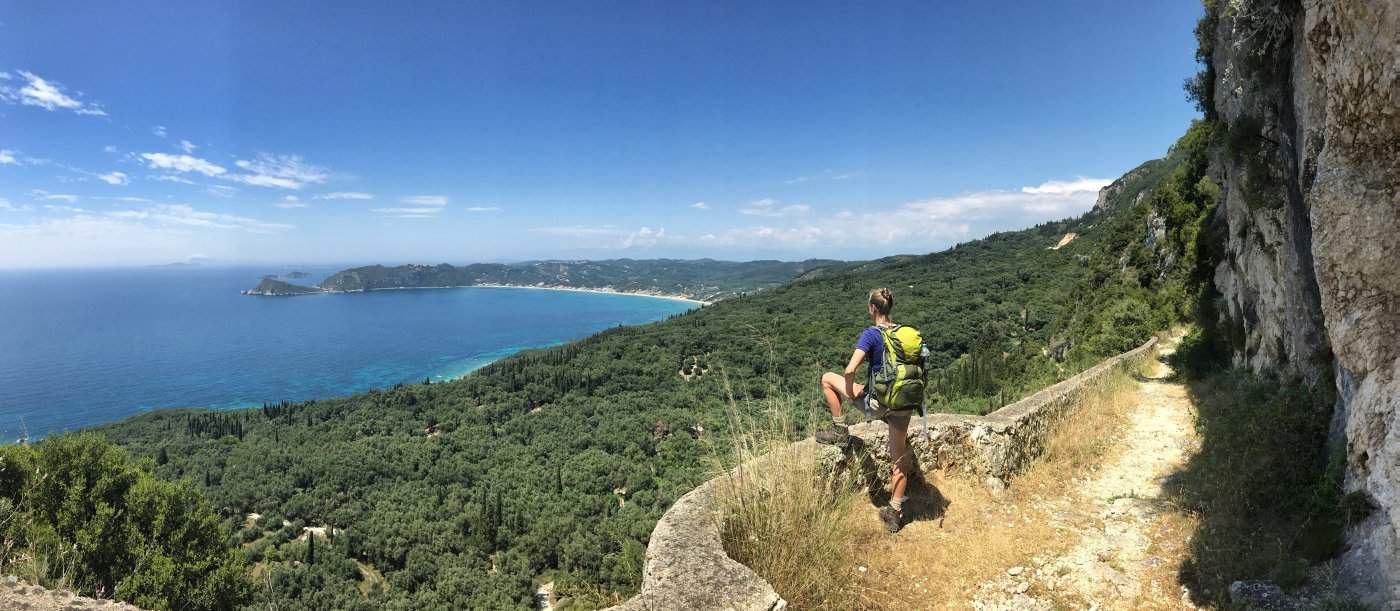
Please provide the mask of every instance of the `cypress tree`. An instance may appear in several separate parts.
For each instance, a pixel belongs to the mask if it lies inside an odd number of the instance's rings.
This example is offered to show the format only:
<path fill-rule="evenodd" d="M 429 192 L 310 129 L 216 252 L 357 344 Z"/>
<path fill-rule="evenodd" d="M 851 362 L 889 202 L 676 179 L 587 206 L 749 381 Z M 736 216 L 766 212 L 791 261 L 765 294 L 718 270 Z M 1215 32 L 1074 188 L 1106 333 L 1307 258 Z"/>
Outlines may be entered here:
<path fill-rule="evenodd" d="M 307 564 L 311 565 L 315 565 L 315 543 L 316 537 L 314 531 L 307 531 L 307 537 L 308 541 L 306 559 Z"/>

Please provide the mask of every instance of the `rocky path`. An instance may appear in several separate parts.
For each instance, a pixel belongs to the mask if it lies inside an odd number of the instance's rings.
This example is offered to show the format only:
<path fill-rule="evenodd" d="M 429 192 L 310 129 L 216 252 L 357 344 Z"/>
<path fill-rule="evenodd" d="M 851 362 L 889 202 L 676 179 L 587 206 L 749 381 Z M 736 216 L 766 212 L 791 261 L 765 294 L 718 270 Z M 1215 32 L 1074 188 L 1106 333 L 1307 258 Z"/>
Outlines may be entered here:
<path fill-rule="evenodd" d="M 1139 381 L 1129 427 L 1117 444 L 1117 457 L 1067 496 L 1066 510 L 1052 513 L 1066 530 L 1062 532 L 1078 534 L 1078 540 L 1065 551 L 1036 555 L 1029 566 L 1008 567 L 1004 575 L 980 585 L 971 607 L 987 611 L 1072 608 L 1091 609 L 1194 608 L 1174 578 L 1185 544 L 1183 532 L 1170 532 L 1172 519 L 1164 498 L 1163 481 L 1185 461 L 1196 445 L 1190 402 L 1183 385 L 1168 380 L 1171 370 L 1160 364 L 1153 376 Z"/>
<path fill-rule="evenodd" d="M 9 610 L 52 611 L 73 611 L 91 609 L 118 611 L 140 611 L 135 607 L 122 603 L 76 596 L 71 592 L 60 590 L 50 590 L 30 584 L 13 576 L 0 578 L 0 609 Z"/>

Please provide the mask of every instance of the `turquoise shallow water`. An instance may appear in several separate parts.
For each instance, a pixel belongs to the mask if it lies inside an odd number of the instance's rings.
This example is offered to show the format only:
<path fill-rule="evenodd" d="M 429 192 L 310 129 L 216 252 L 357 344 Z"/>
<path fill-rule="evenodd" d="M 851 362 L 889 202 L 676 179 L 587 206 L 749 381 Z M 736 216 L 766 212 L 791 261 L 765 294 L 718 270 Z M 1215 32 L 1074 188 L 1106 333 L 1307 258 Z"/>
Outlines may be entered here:
<path fill-rule="evenodd" d="M 692 309 L 695 304 L 647 297 L 548 290 L 479 288 L 383 291 L 276 298 L 242 296 L 238 291 L 256 284 L 268 268 L 160 268 L 156 269 L 0 272 L 0 442 L 17 438 L 23 424 L 32 436 L 96 425 L 157 408 L 191 406 L 225 408 L 338 396 L 403 382 L 451 379 L 521 349 L 564 343 L 617 325 L 651 322 Z M 311 283 L 335 269 L 306 269 L 313 277 L 294 282 Z"/>

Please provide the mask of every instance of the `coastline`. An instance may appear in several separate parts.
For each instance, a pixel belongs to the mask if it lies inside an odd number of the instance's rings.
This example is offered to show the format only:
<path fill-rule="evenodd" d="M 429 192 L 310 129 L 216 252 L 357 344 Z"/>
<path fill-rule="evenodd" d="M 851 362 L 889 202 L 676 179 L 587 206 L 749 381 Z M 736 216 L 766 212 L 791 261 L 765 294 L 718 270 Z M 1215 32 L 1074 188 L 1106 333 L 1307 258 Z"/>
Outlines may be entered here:
<path fill-rule="evenodd" d="M 609 288 L 587 288 L 556 285 L 517 285 L 487 283 L 483 284 L 448 286 L 398 287 L 388 287 L 354 290 L 339 290 L 323 289 L 311 292 L 301 293 L 275 294 L 261 293 L 250 290 L 240 291 L 240 295 L 260 297 L 292 297 L 323 294 L 344 294 L 377 291 L 478 288 L 551 290 L 635 296 L 672 300 L 692 303 L 702 306 L 710 306 L 715 302 L 696 299 L 691 297 L 657 292 L 639 291 L 625 291 Z"/>
<path fill-rule="evenodd" d="M 685 296 L 657 292 L 635 291 L 624 291 L 608 288 L 586 288 L 555 285 L 551 286 L 510 285 L 504 284 L 479 284 L 467 286 L 462 288 L 509 288 L 566 291 L 624 295 L 648 297 L 693 303 L 703 306 L 711 305 L 715 302 L 696 299 Z"/>

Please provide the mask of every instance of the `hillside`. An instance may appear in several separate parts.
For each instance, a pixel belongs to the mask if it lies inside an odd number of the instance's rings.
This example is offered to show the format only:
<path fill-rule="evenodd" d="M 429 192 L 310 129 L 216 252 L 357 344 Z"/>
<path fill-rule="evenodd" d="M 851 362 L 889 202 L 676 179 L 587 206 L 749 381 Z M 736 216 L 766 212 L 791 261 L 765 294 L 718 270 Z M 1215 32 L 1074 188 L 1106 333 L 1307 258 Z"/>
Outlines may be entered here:
<path fill-rule="evenodd" d="M 726 429 L 725 398 L 788 393 L 815 409 L 818 372 L 841 366 L 866 319 L 865 294 L 874 286 L 892 286 L 896 295 L 895 319 L 922 328 L 939 368 L 934 409 L 982 413 L 1073 373 L 1096 358 L 1090 347 L 1058 338 L 1077 288 L 1100 259 L 1118 206 L 1110 205 L 1083 217 L 990 236 L 937 253 L 815 269 L 784 285 L 730 299 L 659 323 L 610 331 L 560 347 L 523 352 L 447 385 L 403 385 L 344 398 L 229 412 L 162 411 L 103 427 L 100 432 L 139 455 L 166 455 L 160 476 L 199 481 L 272 582 L 259 601 L 318 607 L 382 606 L 499 608 L 526 607 L 535 577 L 549 576 L 559 593 L 601 603 L 636 588 L 642 552 L 655 520 L 676 498 L 704 478 L 711 442 Z M 411 268 L 428 275 L 406 277 L 371 268 L 339 275 L 333 287 L 371 287 L 408 280 L 461 281 L 460 268 Z M 296 562 L 306 553 L 297 537 L 310 525 L 338 534 L 317 549 L 317 565 Z M 1116 327 L 1115 343 L 1101 337 L 1104 350 L 1139 341 L 1151 330 L 1144 322 Z M 572 281 L 601 279 L 588 264 L 569 264 Z M 1136 182 L 1120 189 L 1125 200 L 1135 197 Z M 666 261 L 676 275 L 690 266 Z M 1054 250 L 1068 232 L 1079 237 Z M 742 282 L 764 277 L 756 270 Z M 694 280 L 722 288 L 720 281 Z"/>
<path fill-rule="evenodd" d="M 301 286 L 284 281 L 271 276 L 266 276 L 254 288 L 243 291 L 244 295 L 269 296 L 289 296 L 319 293 L 323 291 L 314 287 Z"/>
<path fill-rule="evenodd" d="M 326 292 L 350 292 L 371 290 L 479 286 L 512 286 L 595 289 L 631 293 L 677 296 L 704 301 L 713 301 L 775 286 L 817 269 L 843 263 L 839 261 L 814 259 L 799 262 L 767 261 L 736 262 L 707 259 L 695 260 L 641 260 L 620 259 L 599 261 L 540 261 L 511 264 L 476 263 L 464 266 L 438 265 L 365 266 L 338 271 L 314 287 L 300 286 L 269 278 L 244 294 L 277 296 Z"/>

